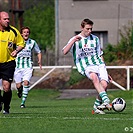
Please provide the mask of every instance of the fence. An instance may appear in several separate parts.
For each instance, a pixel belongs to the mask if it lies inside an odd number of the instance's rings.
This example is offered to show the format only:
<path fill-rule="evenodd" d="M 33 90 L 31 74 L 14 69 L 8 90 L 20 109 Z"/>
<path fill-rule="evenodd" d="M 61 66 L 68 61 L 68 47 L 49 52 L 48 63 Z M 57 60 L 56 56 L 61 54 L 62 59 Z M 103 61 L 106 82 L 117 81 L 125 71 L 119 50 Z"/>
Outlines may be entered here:
<path fill-rule="evenodd" d="M 127 85 L 126 89 L 114 81 L 112 83 L 118 87 L 123 90 L 130 90 L 130 70 L 131 68 L 132 70 L 133 66 L 106 66 L 107 69 L 126 69 L 127 81 Z M 75 66 L 44 66 L 41 68 L 46 69 L 52 69 L 49 71 L 43 76 L 32 85 L 31 85 L 30 89 L 31 89 L 35 86 L 45 78 L 56 69 L 65 68 L 77 69 L 76 68 Z M 41 69 L 37 66 L 34 66 L 33 69 Z"/>

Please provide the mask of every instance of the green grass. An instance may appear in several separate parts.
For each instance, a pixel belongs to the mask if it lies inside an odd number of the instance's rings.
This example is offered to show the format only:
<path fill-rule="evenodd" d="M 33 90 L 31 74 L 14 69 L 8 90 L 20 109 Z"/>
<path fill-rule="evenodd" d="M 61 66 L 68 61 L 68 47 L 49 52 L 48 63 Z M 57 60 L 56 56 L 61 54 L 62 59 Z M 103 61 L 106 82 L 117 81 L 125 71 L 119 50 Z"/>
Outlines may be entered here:
<path fill-rule="evenodd" d="M 60 100 L 56 98 L 59 96 L 59 92 L 51 90 L 44 90 L 34 89 L 30 91 L 26 104 L 26 108 L 24 109 L 20 109 L 20 105 L 21 99 L 18 99 L 17 96 L 16 91 L 13 91 L 13 98 L 11 104 L 10 114 L 6 115 L 0 114 L 0 133 L 120 133 L 133 132 L 133 91 L 123 91 L 119 90 L 115 91 L 109 91 L 108 94 L 111 100 L 112 100 L 117 97 L 121 97 L 126 100 L 127 105 L 126 109 L 122 112 L 121 113 L 117 113 L 112 110 L 113 111 L 106 111 L 106 115 L 92 115 L 91 112 L 95 97 L 84 98 L 80 99 L 69 99 Z"/>

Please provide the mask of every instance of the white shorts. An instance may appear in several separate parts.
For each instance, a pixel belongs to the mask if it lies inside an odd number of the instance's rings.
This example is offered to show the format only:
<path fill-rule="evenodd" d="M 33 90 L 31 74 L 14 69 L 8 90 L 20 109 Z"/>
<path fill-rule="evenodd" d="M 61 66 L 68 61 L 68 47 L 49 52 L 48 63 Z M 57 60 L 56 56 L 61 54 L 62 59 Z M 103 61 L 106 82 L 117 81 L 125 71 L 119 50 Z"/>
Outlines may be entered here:
<path fill-rule="evenodd" d="M 33 68 L 16 68 L 14 73 L 14 77 L 15 83 L 20 83 L 24 81 L 25 80 L 29 81 L 30 82 L 32 76 Z"/>
<path fill-rule="evenodd" d="M 92 72 L 97 73 L 98 77 L 100 81 L 103 80 L 107 81 L 108 82 L 109 82 L 108 75 L 105 64 L 102 64 L 98 66 L 89 66 L 85 69 L 85 73 L 88 78 L 91 79 L 90 76 L 91 71 Z"/>

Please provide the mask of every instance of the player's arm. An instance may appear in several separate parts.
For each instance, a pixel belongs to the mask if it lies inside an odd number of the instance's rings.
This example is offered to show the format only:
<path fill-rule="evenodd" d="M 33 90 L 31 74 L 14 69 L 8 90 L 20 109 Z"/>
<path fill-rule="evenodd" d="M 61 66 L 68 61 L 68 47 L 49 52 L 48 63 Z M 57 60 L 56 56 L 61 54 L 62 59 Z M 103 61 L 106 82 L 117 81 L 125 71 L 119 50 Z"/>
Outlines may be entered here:
<path fill-rule="evenodd" d="M 77 36 L 74 37 L 63 49 L 64 50 L 62 50 L 64 55 L 66 55 L 68 53 L 75 42 L 80 40 L 81 38 L 81 37 L 77 35 Z"/>
<path fill-rule="evenodd" d="M 38 58 L 38 64 L 41 70 L 42 70 L 42 53 L 41 52 L 37 54 Z"/>
<path fill-rule="evenodd" d="M 11 56 L 15 57 L 17 54 L 18 53 L 24 48 L 22 46 L 18 46 L 17 49 L 14 50 L 11 54 Z"/>
<path fill-rule="evenodd" d="M 113 80 L 111 76 L 112 75 L 108 75 L 109 81 L 112 82 Z"/>
<path fill-rule="evenodd" d="M 102 60 L 104 61 L 103 55 L 101 55 Z"/>
<path fill-rule="evenodd" d="M 35 53 L 37 53 L 38 60 L 38 64 L 41 70 L 42 70 L 42 54 L 40 49 L 36 41 L 34 39 L 34 45 L 35 43 L 34 48 Z"/>

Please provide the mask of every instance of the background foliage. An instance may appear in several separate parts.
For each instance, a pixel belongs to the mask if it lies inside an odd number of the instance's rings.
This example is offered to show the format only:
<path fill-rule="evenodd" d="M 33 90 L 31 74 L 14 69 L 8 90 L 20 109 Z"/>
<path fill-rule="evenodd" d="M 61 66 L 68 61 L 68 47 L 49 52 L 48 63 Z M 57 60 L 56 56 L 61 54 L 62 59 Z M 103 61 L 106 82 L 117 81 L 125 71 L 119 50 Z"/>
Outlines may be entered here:
<path fill-rule="evenodd" d="M 31 35 L 30 37 L 34 39 L 35 38 L 36 40 L 40 45 L 42 49 L 46 50 L 48 48 L 53 48 L 55 43 L 55 26 L 54 9 L 54 0 L 53 2 L 49 1 L 49 3 L 45 3 L 41 2 L 36 5 L 32 6 L 29 9 L 25 10 L 24 17 L 24 25 L 29 26 L 31 30 Z"/>
<path fill-rule="evenodd" d="M 122 30 L 121 28 L 120 31 L 120 36 L 121 38 L 117 45 L 108 44 L 105 50 L 104 51 L 104 58 L 106 63 L 109 64 L 113 62 L 115 63 L 116 62 L 121 61 L 132 60 L 133 56 L 133 22 L 130 22 L 129 25 L 123 26 Z M 115 65 L 117 65 L 116 63 Z"/>
<path fill-rule="evenodd" d="M 54 65 L 55 55 L 54 57 L 55 38 L 55 9 L 54 0 L 21 0 L 22 8 L 23 11 L 24 9 L 23 20 L 24 20 L 23 25 L 25 26 L 29 26 L 31 30 L 31 34 L 30 37 L 36 40 L 39 45 L 44 52 L 46 58 L 42 60 L 47 63 L 44 65 Z M 132 60 L 133 56 L 133 22 L 129 22 L 129 25 L 126 25 L 119 31 L 121 40 L 117 43 L 119 44 L 107 44 L 107 46 L 104 50 L 104 58 L 107 65 L 122 65 L 117 63 L 120 62 L 127 60 Z M 8 12 L 11 8 L 11 1 L 9 1 L 9 3 L 5 1 L 0 1 L 0 9 L 1 11 L 4 10 Z M 15 21 L 18 21 L 18 17 L 17 20 Z"/>

